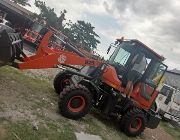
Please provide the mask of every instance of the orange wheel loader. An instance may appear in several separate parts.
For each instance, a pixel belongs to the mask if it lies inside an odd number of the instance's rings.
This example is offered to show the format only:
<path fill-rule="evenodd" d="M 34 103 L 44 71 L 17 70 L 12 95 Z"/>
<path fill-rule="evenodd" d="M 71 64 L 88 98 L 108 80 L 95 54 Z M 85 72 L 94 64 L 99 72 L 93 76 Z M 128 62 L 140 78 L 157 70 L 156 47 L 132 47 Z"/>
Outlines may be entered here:
<path fill-rule="evenodd" d="M 109 116 L 116 117 L 119 123 L 121 130 L 127 135 L 133 137 L 140 135 L 146 127 L 153 129 L 157 127 L 161 119 L 158 113 L 157 113 L 151 109 L 154 102 L 161 88 L 160 83 L 161 77 L 158 82 L 153 80 L 157 75 L 162 77 L 167 69 L 167 66 L 162 63 L 164 59 L 163 57 L 159 55 L 140 41 L 134 39 L 126 40 L 121 39 L 116 41 L 114 44 L 115 50 L 108 61 L 102 61 L 91 59 L 85 57 L 75 49 L 73 52 L 60 50 L 48 47 L 48 40 L 53 34 L 52 32 L 48 32 L 44 37 L 41 42 L 36 53 L 32 56 L 28 56 L 23 52 L 19 34 L 9 34 L 4 31 L 0 37 L 0 66 L 7 64 L 22 70 L 27 69 L 59 68 L 64 71 L 59 73 L 54 80 L 54 87 L 59 96 L 59 108 L 62 115 L 68 118 L 74 119 L 78 119 L 85 116 L 90 110 L 93 107 L 101 111 L 104 115 Z M 147 66 L 142 76 L 135 84 L 132 92 L 129 98 L 124 92 L 128 81 L 127 76 L 131 68 L 133 59 L 139 52 L 143 53 L 147 61 Z M 77 65 L 84 66 L 80 69 L 72 65 Z M 71 47 L 68 43 L 64 42 L 66 46 Z M 16 59 L 21 60 L 17 62 L 13 60 Z"/>

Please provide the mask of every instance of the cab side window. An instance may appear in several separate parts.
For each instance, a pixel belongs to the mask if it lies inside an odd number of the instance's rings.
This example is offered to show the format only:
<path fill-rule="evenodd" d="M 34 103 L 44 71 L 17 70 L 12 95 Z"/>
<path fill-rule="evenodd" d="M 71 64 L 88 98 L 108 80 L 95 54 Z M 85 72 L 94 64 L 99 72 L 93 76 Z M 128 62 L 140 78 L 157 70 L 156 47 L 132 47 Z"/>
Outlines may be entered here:
<path fill-rule="evenodd" d="M 154 69 L 152 69 L 151 73 L 148 80 L 152 82 L 152 84 L 156 85 L 157 86 L 161 84 L 162 85 L 163 85 L 165 81 L 165 77 L 164 79 L 163 75 L 166 69 L 166 66 L 165 65 L 160 63 L 156 63 L 156 66 L 155 64 Z"/>

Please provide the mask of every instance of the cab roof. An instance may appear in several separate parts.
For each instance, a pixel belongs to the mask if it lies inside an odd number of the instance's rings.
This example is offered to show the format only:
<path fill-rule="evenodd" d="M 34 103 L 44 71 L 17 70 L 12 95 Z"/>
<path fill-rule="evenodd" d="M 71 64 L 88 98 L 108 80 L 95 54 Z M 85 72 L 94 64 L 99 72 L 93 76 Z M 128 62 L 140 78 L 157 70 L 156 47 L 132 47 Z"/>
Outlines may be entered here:
<path fill-rule="evenodd" d="M 165 60 L 164 56 L 160 55 L 152 49 L 140 41 L 136 39 L 133 39 L 133 41 L 135 41 L 141 44 L 142 45 L 152 53 L 156 55 L 158 58 L 159 56 L 159 60 L 160 58 L 163 62 Z"/>
<path fill-rule="evenodd" d="M 165 58 L 157 53 L 152 49 L 140 41 L 136 39 L 126 39 L 123 41 L 128 41 L 137 43 L 139 47 L 142 47 L 140 48 L 145 49 L 146 52 L 152 54 L 154 55 L 152 56 L 154 56 L 160 60 L 163 61 L 165 60 Z"/>

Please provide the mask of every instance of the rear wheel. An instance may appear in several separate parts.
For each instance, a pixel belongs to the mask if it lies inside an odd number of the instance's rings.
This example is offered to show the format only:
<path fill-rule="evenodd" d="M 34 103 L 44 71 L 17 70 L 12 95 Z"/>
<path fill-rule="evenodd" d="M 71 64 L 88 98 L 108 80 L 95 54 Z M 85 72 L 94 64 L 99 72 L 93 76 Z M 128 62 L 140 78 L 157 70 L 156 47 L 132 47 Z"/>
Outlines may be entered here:
<path fill-rule="evenodd" d="M 71 84 L 70 79 L 71 81 L 71 75 L 65 72 L 61 73 L 61 72 L 57 74 L 54 80 L 54 83 L 53 83 L 55 91 L 56 91 L 59 95 L 61 91 L 62 92 L 65 87 Z"/>
<path fill-rule="evenodd" d="M 62 115 L 68 118 L 73 119 L 78 119 L 86 115 L 90 110 L 92 106 L 92 99 L 91 94 L 87 88 L 81 85 L 70 85 L 72 86 L 67 86 L 60 95 L 59 108 Z"/>
<path fill-rule="evenodd" d="M 125 132 L 126 135 L 133 137 L 140 135 L 144 130 L 146 125 L 146 118 L 144 112 L 143 113 L 140 109 L 136 108 L 134 108 L 130 110 L 125 113 L 123 117 L 122 115 L 121 124 L 121 130 Z"/>

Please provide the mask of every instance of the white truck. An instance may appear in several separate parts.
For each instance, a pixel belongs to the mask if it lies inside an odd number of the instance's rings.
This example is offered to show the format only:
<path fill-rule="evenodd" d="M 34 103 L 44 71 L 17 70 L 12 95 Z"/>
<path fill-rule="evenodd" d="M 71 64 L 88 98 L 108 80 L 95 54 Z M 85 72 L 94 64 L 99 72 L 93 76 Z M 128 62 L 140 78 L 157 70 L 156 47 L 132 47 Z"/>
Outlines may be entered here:
<path fill-rule="evenodd" d="M 177 90 L 177 89 L 165 84 L 164 85 L 161 90 L 157 98 L 156 99 L 155 104 L 156 102 L 156 111 L 158 111 L 162 117 L 163 119 L 168 120 L 172 120 L 176 122 L 180 122 L 180 90 Z"/>

